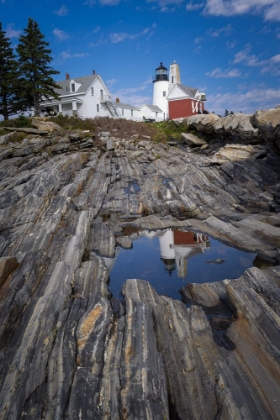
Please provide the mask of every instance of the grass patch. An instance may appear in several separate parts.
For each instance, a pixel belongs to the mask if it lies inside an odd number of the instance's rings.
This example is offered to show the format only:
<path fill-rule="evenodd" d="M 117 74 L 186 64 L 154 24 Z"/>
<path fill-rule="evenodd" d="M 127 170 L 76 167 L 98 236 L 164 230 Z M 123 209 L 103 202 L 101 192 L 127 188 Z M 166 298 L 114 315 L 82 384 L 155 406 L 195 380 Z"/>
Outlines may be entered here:
<path fill-rule="evenodd" d="M 101 131 L 110 132 L 112 137 L 128 140 L 134 134 L 139 134 L 139 141 L 143 140 L 143 136 L 149 136 L 154 143 L 165 143 L 171 140 L 181 141 L 181 132 L 188 132 L 189 128 L 187 124 L 183 122 L 179 123 L 172 121 L 173 120 L 152 123 L 140 122 L 124 119 L 116 119 L 108 117 L 97 117 L 93 119 L 87 119 L 83 120 L 77 117 L 73 117 L 58 115 L 59 116 L 48 117 L 47 120 L 55 123 L 61 126 L 63 130 L 67 131 L 76 130 L 89 130 L 89 135 L 98 137 L 97 136 Z M 0 135 L 4 135 L 10 133 L 7 130 L 1 129 L 1 127 L 13 127 L 17 128 L 24 127 L 32 127 L 32 119 L 24 116 L 18 116 L 20 117 L 5 121 L 0 121 Z M 20 141 L 27 135 L 22 133 L 17 133 L 14 141 Z"/>
<path fill-rule="evenodd" d="M 167 141 L 174 140 L 180 141 L 182 139 L 181 137 L 181 133 L 188 131 L 189 131 L 189 127 L 186 123 L 182 122 L 183 123 L 177 123 L 171 120 L 167 120 L 169 121 L 164 121 L 155 123 L 152 125 L 156 128 L 156 133 L 153 138 L 153 141 L 157 143 L 166 143 Z"/>

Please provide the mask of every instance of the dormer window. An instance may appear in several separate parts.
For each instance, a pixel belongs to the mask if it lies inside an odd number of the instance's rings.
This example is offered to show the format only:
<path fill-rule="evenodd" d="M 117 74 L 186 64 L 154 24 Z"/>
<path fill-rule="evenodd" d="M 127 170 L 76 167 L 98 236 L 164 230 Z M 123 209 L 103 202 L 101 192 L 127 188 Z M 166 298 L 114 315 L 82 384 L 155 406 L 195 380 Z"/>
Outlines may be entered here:
<path fill-rule="evenodd" d="M 75 92 L 75 83 L 72 83 L 71 86 L 71 92 Z"/>

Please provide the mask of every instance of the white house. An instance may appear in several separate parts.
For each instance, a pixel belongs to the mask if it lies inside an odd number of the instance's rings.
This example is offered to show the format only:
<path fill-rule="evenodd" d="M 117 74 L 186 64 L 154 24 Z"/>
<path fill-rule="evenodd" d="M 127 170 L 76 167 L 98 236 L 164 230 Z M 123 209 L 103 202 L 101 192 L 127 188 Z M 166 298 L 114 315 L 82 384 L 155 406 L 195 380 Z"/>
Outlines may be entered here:
<path fill-rule="evenodd" d="M 137 121 L 141 119 L 141 116 L 137 107 L 127 104 L 122 103 L 117 99 L 114 105 L 117 109 L 119 117 L 122 118 Z"/>
<path fill-rule="evenodd" d="M 141 116 L 141 120 L 147 119 L 151 119 L 157 121 L 162 121 L 164 118 L 164 112 L 156 105 L 150 105 L 144 104 L 139 108 L 139 112 Z"/>
<path fill-rule="evenodd" d="M 67 72 L 66 74 L 66 80 L 59 82 L 60 88 L 57 92 L 59 96 L 59 100 L 52 98 L 43 100 L 40 104 L 41 113 L 44 114 L 46 111 L 51 112 L 59 113 L 63 115 L 73 116 L 77 116 L 81 118 L 92 118 L 99 116 L 120 117 L 119 113 L 109 91 L 100 75 L 92 74 L 94 75 L 75 78 L 71 78 Z"/>

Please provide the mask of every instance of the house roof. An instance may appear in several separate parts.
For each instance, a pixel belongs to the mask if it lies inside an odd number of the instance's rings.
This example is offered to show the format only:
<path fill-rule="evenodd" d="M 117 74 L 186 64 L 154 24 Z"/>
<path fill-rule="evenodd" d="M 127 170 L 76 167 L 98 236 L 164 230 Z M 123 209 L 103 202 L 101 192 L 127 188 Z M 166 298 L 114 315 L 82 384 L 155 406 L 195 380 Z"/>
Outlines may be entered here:
<path fill-rule="evenodd" d="M 191 97 L 195 97 L 196 93 L 197 93 L 198 89 L 189 87 L 181 84 L 176 85 L 185 93 L 189 96 Z"/>
<path fill-rule="evenodd" d="M 176 84 L 169 93 L 167 97 L 167 99 L 174 99 L 178 98 L 187 96 L 195 99 L 195 97 L 198 91 L 198 89 L 189 87 L 181 84 Z M 175 88 L 176 89 L 179 88 L 182 93 L 182 95 L 177 93 L 177 94 L 176 98 L 172 95 L 174 95 Z"/>
<path fill-rule="evenodd" d="M 61 96 L 68 95 L 72 93 L 70 89 L 70 85 L 72 81 L 74 81 L 82 85 L 75 91 L 75 95 L 77 93 L 83 93 L 87 91 L 93 82 L 98 76 L 99 75 L 90 75 L 92 76 L 87 76 L 69 79 L 70 80 L 65 80 L 57 82 L 58 85 L 60 85 L 61 89 L 57 89 L 56 92 Z"/>
<path fill-rule="evenodd" d="M 144 106 L 148 107 L 151 111 L 156 112 L 164 112 L 156 105 L 151 105 L 145 104 L 141 106 L 140 109 L 144 107 Z"/>
<path fill-rule="evenodd" d="M 114 103 L 114 104 L 116 107 L 128 109 L 137 110 L 138 108 L 134 106 L 128 104 L 117 102 Z"/>

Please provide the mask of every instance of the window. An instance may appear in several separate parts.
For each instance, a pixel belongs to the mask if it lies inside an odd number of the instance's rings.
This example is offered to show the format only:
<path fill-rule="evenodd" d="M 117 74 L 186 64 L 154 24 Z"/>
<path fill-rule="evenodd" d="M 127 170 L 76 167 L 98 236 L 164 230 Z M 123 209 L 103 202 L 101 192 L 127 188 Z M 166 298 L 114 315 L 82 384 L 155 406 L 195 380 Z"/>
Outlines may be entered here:
<path fill-rule="evenodd" d="M 163 91 L 163 97 L 166 97 L 166 91 Z"/>
<path fill-rule="evenodd" d="M 174 76 L 172 76 L 171 84 L 172 83 L 173 85 L 174 81 Z"/>
<path fill-rule="evenodd" d="M 97 104 L 97 112 L 99 112 L 99 104 Z"/>
<path fill-rule="evenodd" d="M 131 116 L 133 116 L 133 110 L 131 110 Z"/>
<path fill-rule="evenodd" d="M 73 82 L 71 85 L 71 92 L 75 92 L 75 85 Z"/>
<path fill-rule="evenodd" d="M 94 96 L 94 87 L 91 87 L 91 95 Z"/>
<path fill-rule="evenodd" d="M 100 90 L 100 97 L 102 101 L 104 99 L 103 90 Z"/>

